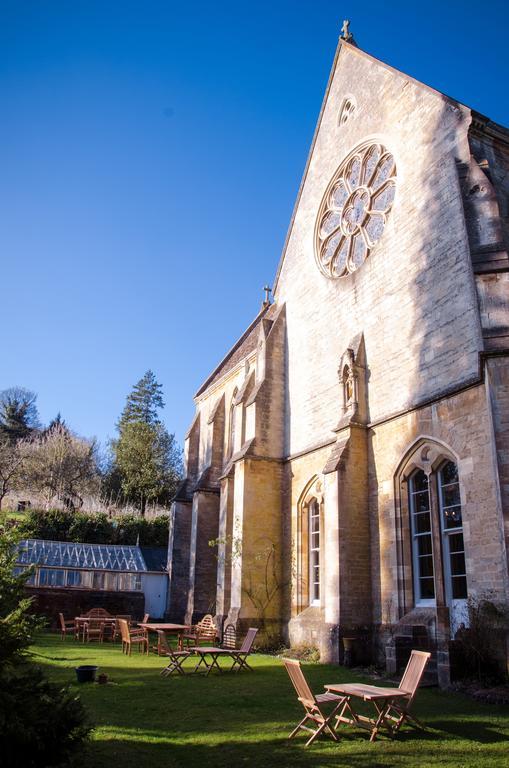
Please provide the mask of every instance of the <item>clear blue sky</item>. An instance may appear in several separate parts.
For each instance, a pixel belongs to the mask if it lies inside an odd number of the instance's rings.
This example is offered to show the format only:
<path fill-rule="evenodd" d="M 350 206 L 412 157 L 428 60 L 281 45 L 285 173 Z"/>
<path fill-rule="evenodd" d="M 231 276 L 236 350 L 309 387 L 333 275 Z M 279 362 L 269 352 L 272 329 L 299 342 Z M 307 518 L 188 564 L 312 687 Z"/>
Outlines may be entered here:
<path fill-rule="evenodd" d="M 75 431 L 107 441 L 132 385 L 151 367 L 165 389 L 165 423 L 181 442 L 193 414 L 192 395 L 258 311 L 264 284 L 273 280 L 343 19 L 350 17 L 358 45 L 379 58 L 471 106 L 499 122 L 509 126 L 507 75 L 508 5 L 502 1 L 356 2 L 172 2 L 0 0 L 0 158 L 1 356 L 0 389 L 19 384 L 37 392 L 41 419 L 47 422 L 59 411 Z"/>

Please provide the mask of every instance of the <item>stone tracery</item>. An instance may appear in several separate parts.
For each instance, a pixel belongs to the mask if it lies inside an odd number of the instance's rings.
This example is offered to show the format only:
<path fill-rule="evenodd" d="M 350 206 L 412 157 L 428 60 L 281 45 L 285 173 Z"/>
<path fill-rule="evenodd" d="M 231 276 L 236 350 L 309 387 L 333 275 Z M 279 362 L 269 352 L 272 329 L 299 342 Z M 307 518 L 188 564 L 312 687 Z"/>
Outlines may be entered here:
<path fill-rule="evenodd" d="M 396 167 L 393 156 L 380 144 L 369 143 L 362 146 L 343 162 L 329 185 L 319 210 L 315 241 L 315 253 L 318 266 L 323 274 L 330 278 L 343 277 L 359 268 L 381 237 L 395 196 Z"/>

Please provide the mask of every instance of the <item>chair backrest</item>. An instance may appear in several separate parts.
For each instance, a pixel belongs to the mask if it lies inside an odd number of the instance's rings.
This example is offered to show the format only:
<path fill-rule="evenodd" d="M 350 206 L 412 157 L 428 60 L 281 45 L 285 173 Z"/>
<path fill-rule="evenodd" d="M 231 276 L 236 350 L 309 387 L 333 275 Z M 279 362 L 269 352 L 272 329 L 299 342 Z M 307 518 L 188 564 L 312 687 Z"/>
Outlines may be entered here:
<path fill-rule="evenodd" d="M 217 636 L 217 629 L 212 615 L 207 614 L 197 623 L 196 628 L 196 635 L 199 640 L 214 640 Z"/>
<path fill-rule="evenodd" d="M 58 614 L 59 618 L 60 626 L 63 632 L 64 631 L 66 630 L 65 621 L 65 620 L 62 612 Z"/>
<path fill-rule="evenodd" d="M 399 688 L 408 692 L 410 702 L 413 700 L 426 666 L 431 654 L 428 652 L 412 650 L 408 663 L 399 685 Z"/>
<path fill-rule="evenodd" d="M 158 646 L 163 650 L 168 653 L 170 653 L 170 649 L 165 632 L 161 630 L 157 630 L 158 640 Z"/>
<path fill-rule="evenodd" d="M 104 622 L 99 618 L 92 618 L 87 622 L 88 628 L 88 632 L 92 631 L 93 632 L 101 632 L 104 628 Z"/>
<path fill-rule="evenodd" d="M 120 629 L 122 641 L 125 642 L 130 643 L 130 636 L 128 622 L 124 619 L 117 619 L 117 623 Z"/>
<path fill-rule="evenodd" d="M 109 612 L 102 608 L 91 608 L 85 615 L 88 617 L 110 617 L 110 616 Z"/>
<path fill-rule="evenodd" d="M 228 624 L 224 629 L 222 647 L 229 650 L 236 650 L 236 630 L 233 624 Z"/>
<path fill-rule="evenodd" d="M 143 618 L 143 622 L 141 623 L 148 623 L 150 618 L 150 617 L 149 613 L 145 613 Z"/>
<path fill-rule="evenodd" d="M 248 630 L 245 637 L 239 650 L 242 653 L 250 654 L 251 650 L 257 633 L 259 628 L 254 628 L 250 627 Z"/>
<path fill-rule="evenodd" d="M 315 698 L 305 678 L 301 668 L 300 661 L 292 659 L 283 658 L 282 660 L 289 675 L 291 681 L 294 687 L 298 697 L 303 703 L 309 706 L 313 705 L 315 702 Z"/>
<path fill-rule="evenodd" d="M 132 616 L 130 615 L 116 615 L 115 619 L 121 619 L 127 621 L 128 625 L 130 625 L 132 620 Z"/>

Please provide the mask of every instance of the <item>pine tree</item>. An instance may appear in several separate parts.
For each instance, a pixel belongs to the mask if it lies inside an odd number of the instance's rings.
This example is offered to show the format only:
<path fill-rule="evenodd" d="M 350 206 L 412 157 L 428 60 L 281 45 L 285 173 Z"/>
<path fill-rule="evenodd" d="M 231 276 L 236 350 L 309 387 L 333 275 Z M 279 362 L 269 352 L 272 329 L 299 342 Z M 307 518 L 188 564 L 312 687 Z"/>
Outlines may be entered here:
<path fill-rule="evenodd" d="M 119 437 L 111 443 L 112 457 L 110 472 L 111 478 L 118 481 L 124 498 L 137 504 L 143 516 L 148 502 L 166 503 L 172 498 L 180 481 L 182 473 L 182 463 L 181 452 L 176 442 L 174 435 L 170 434 L 159 418 L 158 411 L 164 407 L 162 387 L 156 380 L 153 372 L 149 370 L 135 386 L 129 395 L 117 426 Z"/>
<path fill-rule="evenodd" d="M 135 422 L 141 422 L 150 425 L 154 425 L 159 423 L 158 410 L 164 408 L 164 404 L 162 392 L 162 385 L 157 382 L 154 373 L 149 369 L 145 374 L 134 386 L 127 398 L 126 404 L 119 420 L 118 426 L 120 433 L 127 424 Z"/>

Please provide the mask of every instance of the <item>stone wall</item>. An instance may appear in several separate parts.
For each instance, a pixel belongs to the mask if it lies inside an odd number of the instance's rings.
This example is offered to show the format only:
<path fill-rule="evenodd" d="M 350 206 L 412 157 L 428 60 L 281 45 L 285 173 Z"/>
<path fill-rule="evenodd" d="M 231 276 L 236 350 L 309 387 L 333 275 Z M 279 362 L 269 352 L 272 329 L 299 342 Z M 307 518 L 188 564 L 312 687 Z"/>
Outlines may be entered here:
<path fill-rule="evenodd" d="M 470 111 L 348 45 L 343 45 L 340 52 L 291 228 L 275 292 L 277 304 L 286 303 L 288 358 L 287 366 L 288 394 L 286 405 L 286 451 L 290 456 L 324 442 L 335 426 L 340 398 L 337 365 L 351 338 L 363 331 L 369 380 L 369 419 L 375 422 L 477 378 L 482 341 L 456 160 L 471 157 L 467 139 Z M 381 240 L 357 272 L 333 281 L 320 274 L 314 259 L 314 235 L 316 218 L 327 184 L 351 149 L 371 138 L 384 144 L 394 155 L 397 168 L 396 197 Z M 340 107 L 346 93 L 354 94 L 357 110 L 344 126 L 336 124 Z"/>

